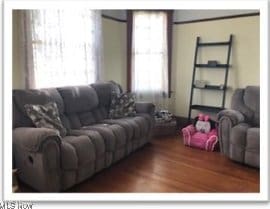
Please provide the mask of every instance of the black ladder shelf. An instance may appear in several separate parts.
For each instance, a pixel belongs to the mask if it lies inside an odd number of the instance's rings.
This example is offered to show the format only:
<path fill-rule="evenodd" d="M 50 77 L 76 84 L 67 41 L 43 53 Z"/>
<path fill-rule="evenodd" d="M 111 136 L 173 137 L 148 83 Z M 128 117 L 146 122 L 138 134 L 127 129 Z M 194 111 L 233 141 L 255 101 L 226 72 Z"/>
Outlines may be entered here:
<path fill-rule="evenodd" d="M 208 112 L 217 113 L 222 110 L 224 109 L 225 101 L 227 86 L 228 75 L 230 64 L 229 66 L 230 60 L 232 41 L 232 34 L 231 34 L 228 42 L 203 42 L 205 43 L 200 42 L 200 37 L 197 37 L 195 51 L 194 62 L 191 89 L 189 108 L 188 118 L 189 122 L 191 118 L 191 114 L 192 110 L 198 110 L 204 112 Z M 214 47 L 216 46 L 221 46 L 228 47 L 226 64 L 213 64 L 209 63 L 205 64 L 198 64 L 197 62 L 198 48 L 201 47 Z M 194 82 L 196 75 L 196 70 L 200 69 L 201 68 L 210 68 L 223 69 L 225 70 L 224 83 L 220 85 L 206 85 L 203 87 L 199 87 L 194 84 Z M 220 91 L 222 94 L 222 102 L 221 106 L 209 106 L 205 105 L 193 104 L 193 97 L 194 89 L 207 90 L 211 90 Z"/>

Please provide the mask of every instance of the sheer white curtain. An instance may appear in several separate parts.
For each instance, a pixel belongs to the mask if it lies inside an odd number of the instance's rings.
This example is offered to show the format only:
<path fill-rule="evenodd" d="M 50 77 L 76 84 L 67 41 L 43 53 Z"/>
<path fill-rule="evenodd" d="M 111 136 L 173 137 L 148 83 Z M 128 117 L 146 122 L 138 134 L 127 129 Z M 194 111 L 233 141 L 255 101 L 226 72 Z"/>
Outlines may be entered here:
<path fill-rule="evenodd" d="M 167 30 L 167 17 L 165 12 L 137 11 L 133 12 L 132 55 L 132 89 L 136 94 L 137 100 L 144 101 L 150 101 L 154 103 L 157 109 L 167 109 L 168 105 L 168 65 Z"/>
<path fill-rule="evenodd" d="M 39 88 L 54 87 L 70 85 L 79 85 L 92 83 L 98 80 L 102 80 L 103 74 L 103 68 L 102 61 L 103 57 L 102 48 L 101 12 L 94 10 L 75 10 L 66 9 L 62 10 L 50 9 L 45 10 L 26 10 L 22 11 L 22 25 L 25 56 L 26 80 L 26 87 L 31 88 Z"/>

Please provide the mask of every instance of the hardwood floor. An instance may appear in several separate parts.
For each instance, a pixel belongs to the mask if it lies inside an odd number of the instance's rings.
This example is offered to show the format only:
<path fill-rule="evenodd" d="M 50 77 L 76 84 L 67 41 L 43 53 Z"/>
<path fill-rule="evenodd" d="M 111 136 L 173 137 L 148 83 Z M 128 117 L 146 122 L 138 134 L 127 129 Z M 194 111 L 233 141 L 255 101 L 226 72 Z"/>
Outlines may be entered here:
<path fill-rule="evenodd" d="M 184 146 L 180 136 L 153 139 L 151 143 L 140 149 L 111 167 L 102 171 L 80 184 L 73 187 L 65 192 L 157 192 L 259 192 L 259 170 L 236 163 L 223 156 L 218 152 L 208 152 Z"/>

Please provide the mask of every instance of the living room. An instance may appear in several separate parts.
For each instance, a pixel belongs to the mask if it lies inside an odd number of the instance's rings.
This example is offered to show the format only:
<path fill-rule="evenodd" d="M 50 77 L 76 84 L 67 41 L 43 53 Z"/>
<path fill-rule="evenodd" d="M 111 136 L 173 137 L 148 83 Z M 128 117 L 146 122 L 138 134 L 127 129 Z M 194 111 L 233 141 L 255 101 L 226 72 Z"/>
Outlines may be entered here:
<path fill-rule="evenodd" d="M 13 183 L 16 187 L 16 194 L 28 194 L 57 192 L 62 194 L 118 193 L 219 193 L 258 194 L 262 193 L 261 162 L 262 157 L 260 129 L 261 120 L 260 116 L 261 56 L 261 22 L 265 14 L 257 7 L 246 9 L 80 9 L 12 9 L 12 150 L 12 167 L 14 178 Z"/>

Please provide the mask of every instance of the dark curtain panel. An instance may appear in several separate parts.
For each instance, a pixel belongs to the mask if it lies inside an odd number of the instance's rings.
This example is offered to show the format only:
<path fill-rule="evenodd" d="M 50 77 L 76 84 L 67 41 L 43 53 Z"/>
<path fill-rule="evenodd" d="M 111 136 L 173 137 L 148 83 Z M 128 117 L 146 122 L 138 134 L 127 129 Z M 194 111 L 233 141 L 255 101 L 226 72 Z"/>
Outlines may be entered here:
<path fill-rule="evenodd" d="M 167 30 L 168 46 L 168 96 L 170 99 L 172 91 L 171 90 L 171 74 L 172 58 L 172 41 L 173 25 L 173 10 L 168 10 L 167 13 Z"/>
<path fill-rule="evenodd" d="M 132 59 L 131 61 L 132 53 L 132 37 L 133 19 L 133 15 L 132 10 L 127 10 L 127 91 L 130 92 L 131 90 L 131 75 Z"/>

